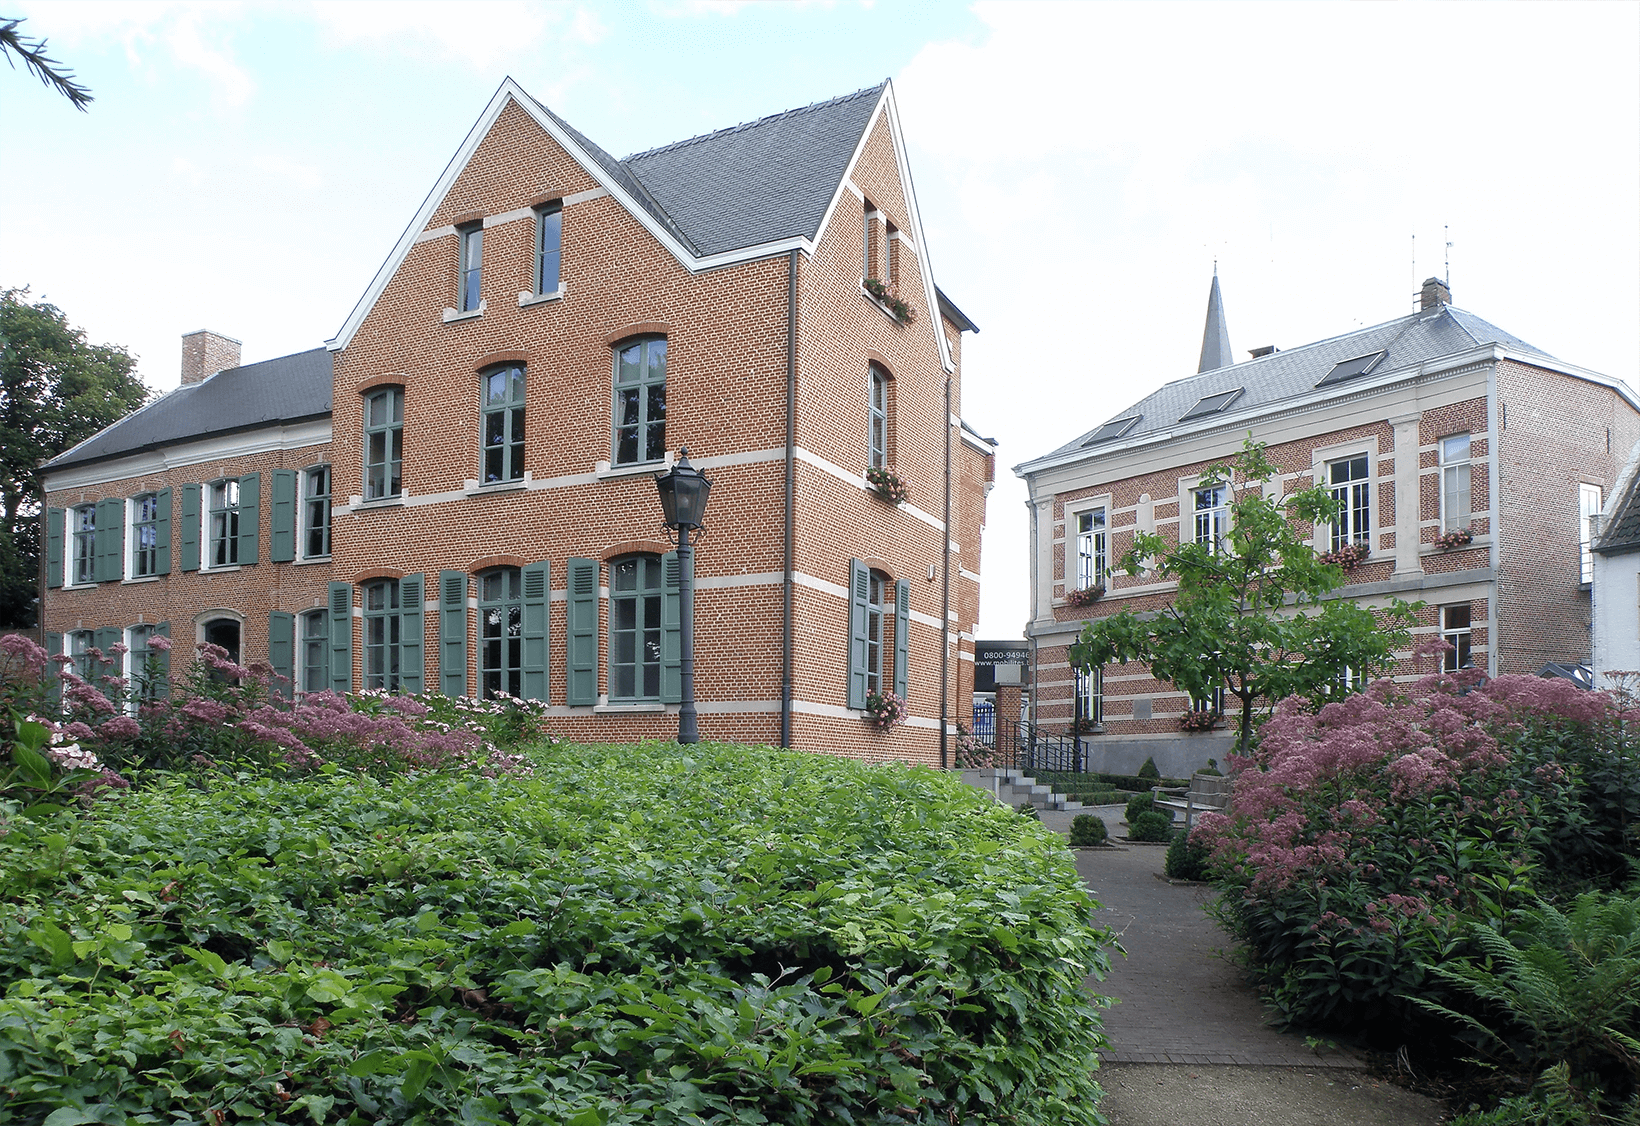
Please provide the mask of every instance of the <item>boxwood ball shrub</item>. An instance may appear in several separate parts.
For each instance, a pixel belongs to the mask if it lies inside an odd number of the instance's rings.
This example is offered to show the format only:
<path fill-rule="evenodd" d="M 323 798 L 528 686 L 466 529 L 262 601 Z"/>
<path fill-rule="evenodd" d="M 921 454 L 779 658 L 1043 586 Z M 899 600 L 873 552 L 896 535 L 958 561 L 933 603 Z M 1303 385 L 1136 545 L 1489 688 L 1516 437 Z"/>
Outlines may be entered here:
<path fill-rule="evenodd" d="M 1074 846 L 1088 846 L 1104 844 L 1108 837 L 1108 829 L 1103 819 L 1093 814 L 1077 814 L 1072 821 L 1069 837 L 1069 843 Z"/>
<path fill-rule="evenodd" d="M 1162 842 L 1170 839 L 1172 819 L 1168 814 L 1153 810 L 1140 814 L 1129 822 L 1129 840 L 1143 842 Z"/>
<path fill-rule="evenodd" d="M 537 748 L 529 771 L 496 778 L 471 769 L 416 772 L 383 779 L 331 764 L 306 773 L 160 775 L 106 800 L 49 809 L 0 800 L 0 1119 L 25 1126 L 73 1122 L 498 1123 L 604 1126 L 643 1123 L 1096 1123 L 1100 1001 L 1084 985 L 1109 968 L 1091 900 L 1058 836 L 939 772 L 740 746 Z"/>
<path fill-rule="evenodd" d="M 1124 818 L 1131 826 L 1141 814 L 1155 811 L 1154 796 L 1148 792 L 1135 795 L 1127 801 Z"/>
<path fill-rule="evenodd" d="M 1182 830 L 1175 834 L 1167 851 L 1164 863 L 1164 874 L 1173 879 L 1200 881 L 1207 879 L 1207 864 L 1209 852 L 1199 833 L 1193 830 L 1187 834 Z"/>

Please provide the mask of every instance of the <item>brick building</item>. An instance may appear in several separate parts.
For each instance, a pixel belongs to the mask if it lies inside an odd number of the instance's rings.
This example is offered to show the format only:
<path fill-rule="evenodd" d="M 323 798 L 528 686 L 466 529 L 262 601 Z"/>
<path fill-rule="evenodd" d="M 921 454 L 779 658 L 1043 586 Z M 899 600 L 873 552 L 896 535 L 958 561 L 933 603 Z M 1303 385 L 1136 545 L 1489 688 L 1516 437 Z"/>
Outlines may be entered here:
<path fill-rule="evenodd" d="M 1034 688 L 1038 722 L 1052 730 L 1072 724 L 1079 692 L 1083 714 L 1102 723 L 1102 744 L 1113 767 L 1131 769 L 1153 749 L 1179 750 L 1196 765 L 1223 752 L 1225 733 L 1180 734 L 1181 716 L 1218 702 L 1190 699 L 1134 663 L 1076 677 L 1068 664 L 1068 648 L 1086 620 L 1128 608 L 1143 612 L 1167 604 L 1172 584 L 1108 571 L 1127 550 L 1136 529 L 1203 542 L 1223 533 L 1227 495 L 1198 481 L 1208 465 L 1233 459 L 1247 435 L 1266 443 L 1284 493 L 1319 483 L 1332 489 L 1346 506 L 1342 521 L 1313 530 L 1317 551 L 1362 544 L 1368 552 L 1339 593 L 1372 607 L 1396 598 L 1425 603 L 1415 635 L 1439 634 L 1456 647 L 1447 660 L 1498 673 L 1536 672 L 1550 661 L 1573 666 L 1588 660 L 1590 627 L 1588 523 L 1640 434 L 1640 398 L 1621 381 L 1560 361 L 1450 303 L 1450 292 L 1437 278 L 1425 282 L 1417 313 L 1289 350 L 1257 348 L 1249 361 L 1233 365 L 1215 276 L 1199 372 L 1163 387 L 1071 443 L 1015 468 L 1030 487 L 1032 612 L 1026 633 L 1035 647 Z M 1103 583 L 1108 592 L 1086 609 L 1067 604 L 1069 592 Z M 1410 651 L 1401 655 L 1398 675 L 1415 676 Z"/>
<path fill-rule="evenodd" d="M 678 558 L 665 538 L 653 479 L 683 448 L 714 483 L 696 563 L 696 692 L 704 738 L 787 743 L 866 757 L 938 762 L 947 745 L 940 717 L 967 715 L 991 444 L 960 422 L 962 333 L 975 327 L 934 285 L 891 87 L 881 86 L 616 161 L 509 80 L 502 85 L 336 337 L 314 352 L 238 367 L 238 343 L 208 332 L 185 337 L 183 386 L 46 465 L 48 543 L 43 608 L 51 642 L 72 653 L 168 631 L 180 661 L 208 639 L 290 676 L 298 689 L 393 688 L 467 695 L 499 691 L 547 701 L 561 733 L 589 741 L 674 736 L 678 695 Z M 894 688 L 909 699 L 907 722 L 885 733 L 861 721 L 866 694 Z M 864 477 L 873 465 L 894 470 L 909 494 L 900 505 L 885 502 Z"/>

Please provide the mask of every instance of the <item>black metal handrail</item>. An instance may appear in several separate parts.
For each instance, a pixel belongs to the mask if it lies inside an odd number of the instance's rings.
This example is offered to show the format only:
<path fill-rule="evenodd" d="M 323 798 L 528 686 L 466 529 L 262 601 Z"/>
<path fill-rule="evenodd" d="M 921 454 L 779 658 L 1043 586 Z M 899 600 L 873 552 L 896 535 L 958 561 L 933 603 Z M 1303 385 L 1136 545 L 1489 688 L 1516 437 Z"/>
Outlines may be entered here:
<path fill-rule="evenodd" d="M 1032 723 L 992 718 L 989 724 L 976 724 L 971 738 L 983 746 L 983 762 L 976 765 L 1035 772 L 1084 773 L 1088 768 L 1088 749 L 1085 742 L 1061 731 L 1051 732 Z"/>

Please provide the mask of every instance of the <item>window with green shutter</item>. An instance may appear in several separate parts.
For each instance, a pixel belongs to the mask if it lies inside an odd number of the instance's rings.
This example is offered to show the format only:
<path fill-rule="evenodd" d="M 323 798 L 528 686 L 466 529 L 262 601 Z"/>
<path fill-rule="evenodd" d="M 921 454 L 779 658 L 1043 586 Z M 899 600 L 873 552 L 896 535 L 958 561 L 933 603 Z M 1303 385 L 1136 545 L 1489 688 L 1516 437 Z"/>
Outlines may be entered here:
<path fill-rule="evenodd" d="M 270 562 L 289 562 L 295 560 L 297 532 L 296 528 L 297 474 L 294 470 L 276 469 L 272 471 L 270 519 Z"/>
<path fill-rule="evenodd" d="M 661 656 L 661 700 L 665 703 L 678 703 L 682 701 L 681 660 L 681 616 L 682 612 L 681 581 L 682 571 L 679 554 L 674 551 L 661 556 L 663 578 Z"/>
<path fill-rule="evenodd" d="M 352 587 L 349 583 L 333 581 L 329 584 L 327 612 L 330 641 L 329 665 L 330 687 L 335 693 L 346 694 L 352 691 L 353 635 L 352 614 Z"/>
<path fill-rule="evenodd" d="M 846 703 L 849 708 L 863 709 L 868 695 L 869 617 L 871 574 L 869 567 L 860 560 L 850 560 L 848 621 L 849 629 L 846 651 Z"/>
<path fill-rule="evenodd" d="M 160 490 L 156 495 L 154 574 L 159 575 L 168 575 L 171 571 L 171 536 L 173 492 L 170 488 Z"/>
<path fill-rule="evenodd" d="M 69 560 L 69 578 L 73 585 L 93 584 L 97 579 L 96 529 L 96 505 L 86 504 L 71 509 L 71 552 Z"/>
<path fill-rule="evenodd" d="M 464 571 L 441 571 L 439 577 L 440 647 L 439 651 L 440 691 L 446 696 L 453 698 L 466 696 L 468 691 L 468 642 L 467 609 L 468 576 Z"/>
<path fill-rule="evenodd" d="M 663 581 L 661 559 L 653 555 L 631 555 L 610 561 L 609 698 L 612 702 L 660 700 Z"/>
<path fill-rule="evenodd" d="M 328 610 L 321 609 L 306 612 L 299 618 L 298 689 L 303 692 L 315 692 L 330 689 L 330 644 Z"/>
<path fill-rule="evenodd" d="M 425 691 L 425 628 L 424 624 L 425 602 L 425 577 L 420 573 L 404 576 L 399 582 L 401 594 L 400 691 L 418 695 Z"/>
<path fill-rule="evenodd" d="M 124 517 L 125 502 L 123 498 L 107 498 L 96 503 L 96 530 L 95 534 L 96 552 L 95 577 L 98 582 L 120 581 L 124 578 L 123 563 Z"/>
<path fill-rule="evenodd" d="M 157 493 L 149 492 L 133 497 L 131 503 L 130 552 L 129 566 L 130 574 L 133 578 L 158 575 L 158 520 L 159 498 Z"/>
<path fill-rule="evenodd" d="M 208 544 L 206 556 L 207 569 L 234 566 L 239 564 L 240 486 L 238 479 L 226 479 L 210 483 L 208 491 Z"/>
<path fill-rule="evenodd" d="M 330 465 L 311 466 L 303 472 L 302 529 L 302 554 L 305 559 L 328 558 L 331 554 L 331 509 L 332 477 Z"/>
<path fill-rule="evenodd" d="M 260 474 L 253 473 L 239 477 L 239 501 L 238 560 L 241 565 L 253 565 L 259 562 L 259 527 Z"/>
<path fill-rule="evenodd" d="M 197 484 L 186 484 L 181 487 L 177 516 L 180 527 L 175 531 L 180 550 L 180 569 L 186 572 L 199 570 L 201 562 L 200 546 L 202 485 Z"/>
<path fill-rule="evenodd" d="M 522 696 L 527 699 L 548 701 L 550 589 L 549 563 L 541 560 L 522 568 L 522 621 L 521 626 L 522 648 Z"/>
<path fill-rule="evenodd" d="M 910 582 L 901 578 L 895 585 L 894 642 L 894 657 L 893 690 L 903 701 L 906 697 L 908 684 L 908 672 L 910 609 Z"/>
<path fill-rule="evenodd" d="M 365 690 L 398 691 L 401 681 L 401 590 L 398 580 L 384 579 L 365 584 L 363 592 L 364 658 L 363 686 Z"/>
<path fill-rule="evenodd" d="M 596 559 L 572 558 L 566 561 L 567 600 L 566 703 L 572 706 L 589 706 L 597 703 L 598 673 L 599 578 L 600 566 Z"/>
<path fill-rule="evenodd" d="M 66 514 L 63 508 L 48 508 L 46 514 L 47 571 L 46 580 L 47 587 L 53 589 L 59 588 L 64 584 L 65 570 L 65 534 Z"/>
<path fill-rule="evenodd" d="M 483 572 L 477 577 L 480 657 L 480 686 L 482 698 L 491 699 L 501 696 L 521 697 L 523 693 L 523 623 L 524 609 L 521 569 L 516 567 L 500 567 Z"/>
<path fill-rule="evenodd" d="M 294 695 L 295 679 L 295 615 L 284 612 L 274 611 L 269 613 L 268 638 L 268 650 L 269 664 L 275 677 L 271 690 L 288 699 Z"/>

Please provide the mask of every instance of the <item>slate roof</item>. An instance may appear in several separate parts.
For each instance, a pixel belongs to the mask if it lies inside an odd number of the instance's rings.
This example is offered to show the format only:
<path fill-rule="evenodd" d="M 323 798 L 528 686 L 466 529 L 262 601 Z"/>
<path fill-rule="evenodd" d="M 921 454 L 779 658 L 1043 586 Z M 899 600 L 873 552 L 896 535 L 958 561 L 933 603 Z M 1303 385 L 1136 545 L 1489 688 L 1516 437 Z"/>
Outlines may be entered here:
<path fill-rule="evenodd" d="M 46 463 L 44 469 L 53 470 L 109 459 L 177 442 L 330 415 L 332 406 L 333 364 L 329 350 L 321 348 L 228 369 L 198 383 L 182 385 Z"/>
<path fill-rule="evenodd" d="M 700 254 L 711 255 L 799 235 L 813 238 L 884 89 L 878 86 L 629 156 L 619 166 L 640 184 Z"/>
<path fill-rule="evenodd" d="M 1387 354 L 1372 370 L 1382 374 L 1491 342 L 1551 359 L 1555 358 L 1472 314 L 1446 304 L 1434 310 L 1424 310 L 1378 325 L 1171 382 L 1138 402 L 1111 416 L 1109 421 L 1140 415 L 1139 423 L 1118 436 L 1126 442 L 1176 427 L 1204 398 L 1241 388 L 1244 393 L 1235 399 L 1229 413 L 1239 414 L 1310 394 L 1338 362 L 1382 350 Z M 1094 443 L 1103 423 L 1046 455 L 1043 460 L 1091 449 L 1118 437 L 1114 434 Z M 1337 383 L 1339 393 L 1347 393 L 1353 381 Z"/>

